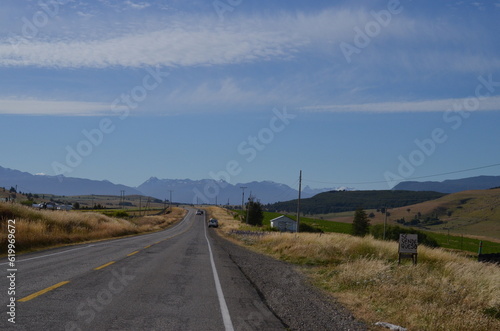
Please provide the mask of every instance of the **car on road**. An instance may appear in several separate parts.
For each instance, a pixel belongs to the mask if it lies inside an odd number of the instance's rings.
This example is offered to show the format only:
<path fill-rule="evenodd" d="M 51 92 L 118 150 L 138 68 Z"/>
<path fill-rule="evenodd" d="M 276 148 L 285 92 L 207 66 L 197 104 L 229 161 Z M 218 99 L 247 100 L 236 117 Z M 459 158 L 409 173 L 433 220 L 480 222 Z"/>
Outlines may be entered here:
<path fill-rule="evenodd" d="M 213 227 L 217 228 L 218 226 L 218 221 L 216 219 L 212 218 L 211 218 L 208 223 L 208 227 L 211 228 L 209 227 Z"/>
<path fill-rule="evenodd" d="M 202 215 L 203 214 L 203 210 L 197 210 L 196 215 Z"/>

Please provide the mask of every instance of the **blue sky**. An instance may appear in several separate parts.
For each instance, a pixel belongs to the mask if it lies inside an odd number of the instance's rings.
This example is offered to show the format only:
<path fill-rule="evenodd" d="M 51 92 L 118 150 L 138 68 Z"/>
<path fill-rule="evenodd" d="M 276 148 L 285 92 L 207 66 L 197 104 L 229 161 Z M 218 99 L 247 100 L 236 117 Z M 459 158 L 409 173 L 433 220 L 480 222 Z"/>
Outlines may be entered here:
<path fill-rule="evenodd" d="M 399 181 L 420 178 L 439 180 L 480 175 L 500 175 L 499 163 L 500 83 L 500 1 L 262 1 L 238 0 L 205 1 L 69 0 L 21 1 L 7 0 L 0 3 L 0 136 L 1 166 L 39 174 L 89 178 L 136 186 L 153 176 L 161 178 L 222 178 L 234 183 L 268 179 L 297 187 L 298 171 L 303 170 L 304 185 L 315 187 L 345 186 L 360 189 L 388 189 Z M 428 176 L 481 167 L 486 168 L 438 176 Z"/>

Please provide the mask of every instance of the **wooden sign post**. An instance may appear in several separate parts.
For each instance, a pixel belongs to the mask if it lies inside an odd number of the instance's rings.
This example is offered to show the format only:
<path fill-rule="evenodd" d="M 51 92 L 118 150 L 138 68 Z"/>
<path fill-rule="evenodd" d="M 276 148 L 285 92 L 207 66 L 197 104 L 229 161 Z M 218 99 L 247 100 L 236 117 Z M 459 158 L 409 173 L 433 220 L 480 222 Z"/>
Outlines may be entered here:
<path fill-rule="evenodd" d="M 411 258 L 415 266 L 417 263 L 417 258 L 418 238 L 418 234 L 400 234 L 399 241 L 399 259 L 398 264 L 401 264 L 401 259 L 406 258 Z"/>

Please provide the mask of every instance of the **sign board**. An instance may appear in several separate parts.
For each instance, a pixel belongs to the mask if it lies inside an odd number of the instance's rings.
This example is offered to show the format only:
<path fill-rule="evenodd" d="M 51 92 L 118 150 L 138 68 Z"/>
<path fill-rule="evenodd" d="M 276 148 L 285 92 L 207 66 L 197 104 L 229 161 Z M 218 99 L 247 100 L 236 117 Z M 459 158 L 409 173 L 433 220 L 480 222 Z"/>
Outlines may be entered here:
<path fill-rule="evenodd" d="M 416 234 L 400 234 L 399 241 L 399 253 L 411 254 L 415 254 L 417 253 L 418 241 L 418 235 Z"/>
<path fill-rule="evenodd" d="M 399 263 L 401 263 L 401 259 L 406 258 L 410 258 L 413 260 L 413 264 L 416 265 L 417 263 L 418 234 L 400 234 L 399 241 Z"/>

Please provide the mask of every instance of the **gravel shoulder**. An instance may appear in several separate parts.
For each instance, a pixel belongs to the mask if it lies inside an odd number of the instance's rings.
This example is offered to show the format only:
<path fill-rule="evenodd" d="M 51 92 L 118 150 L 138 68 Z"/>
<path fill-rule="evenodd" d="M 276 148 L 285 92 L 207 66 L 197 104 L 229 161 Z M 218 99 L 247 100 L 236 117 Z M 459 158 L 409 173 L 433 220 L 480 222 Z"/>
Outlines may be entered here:
<path fill-rule="evenodd" d="M 219 253 L 228 255 L 255 288 L 265 303 L 289 330 L 368 330 L 367 326 L 363 323 L 356 320 L 350 312 L 332 298 L 310 284 L 304 275 L 293 265 L 255 252 L 233 243 L 219 235 L 211 235 Z"/>

